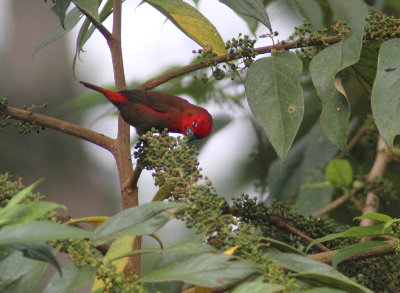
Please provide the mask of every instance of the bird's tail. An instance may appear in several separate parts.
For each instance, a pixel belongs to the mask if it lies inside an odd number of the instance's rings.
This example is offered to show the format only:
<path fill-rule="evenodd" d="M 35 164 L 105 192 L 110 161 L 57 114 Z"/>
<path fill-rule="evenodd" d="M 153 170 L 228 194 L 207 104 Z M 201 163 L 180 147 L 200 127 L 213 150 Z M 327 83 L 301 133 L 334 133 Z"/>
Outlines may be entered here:
<path fill-rule="evenodd" d="M 84 85 L 86 87 L 99 92 L 106 96 L 107 99 L 113 103 L 123 103 L 127 101 L 128 100 L 125 96 L 120 93 L 111 91 L 92 84 L 86 82 L 80 81 L 80 83 Z"/>

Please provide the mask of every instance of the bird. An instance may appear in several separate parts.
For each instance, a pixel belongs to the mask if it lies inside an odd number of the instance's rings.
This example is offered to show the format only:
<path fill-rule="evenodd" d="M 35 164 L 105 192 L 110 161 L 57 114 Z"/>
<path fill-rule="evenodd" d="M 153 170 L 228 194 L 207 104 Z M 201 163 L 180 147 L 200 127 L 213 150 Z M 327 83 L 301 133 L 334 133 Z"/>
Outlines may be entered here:
<path fill-rule="evenodd" d="M 126 90 L 117 92 L 111 91 L 84 81 L 80 81 L 81 84 L 90 89 L 94 90 L 103 94 L 114 106 L 118 108 L 123 119 L 129 124 L 136 128 L 137 134 L 142 135 L 153 128 L 162 131 L 167 128 L 169 132 L 180 133 L 188 137 L 189 140 L 205 138 L 211 133 L 213 122 L 212 116 L 206 109 L 192 104 L 186 100 L 177 96 L 161 92 L 145 90 Z"/>

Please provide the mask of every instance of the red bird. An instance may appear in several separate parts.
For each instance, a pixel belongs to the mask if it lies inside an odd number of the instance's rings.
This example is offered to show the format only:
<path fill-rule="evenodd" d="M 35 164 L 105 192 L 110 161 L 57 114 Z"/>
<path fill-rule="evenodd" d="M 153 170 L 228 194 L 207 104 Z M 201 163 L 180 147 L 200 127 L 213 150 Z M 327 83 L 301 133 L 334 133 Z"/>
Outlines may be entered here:
<path fill-rule="evenodd" d="M 108 100 L 114 104 L 119 110 L 124 120 L 129 124 L 135 127 L 139 135 L 144 134 L 153 127 L 162 132 L 166 127 L 170 132 L 181 133 L 185 135 L 190 139 L 197 138 L 203 138 L 209 135 L 211 131 L 213 122 L 212 118 L 208 111 L 203 108 L 193 105 L 186 100 L 176 96 L 164 93 L 152 91 L 134 90 L 128 90 L 115 92 L 81 81 L 84 86 L 104 94 Z"/>

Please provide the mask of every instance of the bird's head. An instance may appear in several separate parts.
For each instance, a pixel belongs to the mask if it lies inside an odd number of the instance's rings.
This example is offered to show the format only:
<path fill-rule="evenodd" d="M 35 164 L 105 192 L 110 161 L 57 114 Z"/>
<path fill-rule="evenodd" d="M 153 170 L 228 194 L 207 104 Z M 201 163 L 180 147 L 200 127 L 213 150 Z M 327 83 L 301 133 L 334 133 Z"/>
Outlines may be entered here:
<path fill-rule="evenodd" d="M 209 135 L 211 131 L 213 123 L 212 117 L 206 109 L 199 107 L 194 107 L 187 110 L 183 113 L 182 118 L 182 122 L 181 126 L 182 128 L 181 132 L 189 138 L 189 140 L 197 138 L 203 138 Z"/>

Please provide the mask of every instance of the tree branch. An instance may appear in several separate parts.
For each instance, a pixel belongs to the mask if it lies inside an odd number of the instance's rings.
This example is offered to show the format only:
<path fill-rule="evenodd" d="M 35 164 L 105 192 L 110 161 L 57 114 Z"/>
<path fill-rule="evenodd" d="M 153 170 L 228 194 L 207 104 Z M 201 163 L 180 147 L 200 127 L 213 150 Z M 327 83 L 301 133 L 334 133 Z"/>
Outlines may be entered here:
<path fill-rule="evenodd" d="M 367 177 L 368 181 L 373 179 L 375 177 L 382 177 L 386 168 L 388 162 L 390 158 L 390 151 L 383 139 L 379 136 L 378 138 L 377 151 L 376 157 L 371 170 Z M 375 194 L 371 191 L 367 193 L 367 194 L 364 206 L 362 213 L 363 215 L 372 212 L 377 212 L 379 205 L 379 199 Z M 360 222 L 360 226 L 370 226 L 374 224 L 374 220 L 370 219 L 364 219 Z"/>
<path fill-rule="evenodd" d="M 6 106 L 4 107 L 0 107 L 0 113 L 7 115 L 14 119 L 29 122 L 33 122 L 40 126 L 58 131 L 87 141 L 95 144 L 113 153 L 115 146 L 115 140 L 109 137 L 86 128 L 61 120 L 48 116 L 24 110 L 10 106 Z"/>
<path fill-rule="evenodd" d="M 367 130 L 367 126 L 364 124 L 363 126 L 359 128 L 357 132 L 351 139 L 347 145 L 349 151 L 355 146 L 362 137 L 366 131 Z M 343 159 L 345 154 L 345 153 L 342 152 L 335 158 L 339 159 Z"/>
<path fill-rule="evenodd" d="M 314 239 L 313 239 L 305 234 L 303 232 L 292 226 L 278 217 L 276 216 L 268 216 L 266 220 L 278 227 L 286 229 L 297 235 L 302 238 L 311 243 Z M 331 250 L 324 245 L 320 243 L 314 244 L 323 251 L 328 252 Z"/>
<path fill-rule="evenodd" d="M 119 112 L 118 119 L 118 132 L 116 142 L 116 147 L 115 158 L 117 165 L 119 176 L 123 210 L 134 206 L 138 206 L 139 202 L 138 197 L 138 192 L 137 183 L 133 186 L 127 186 L 127 182 L 137 175 L 133 170 L 130 148 L 130 125 L 124 121 Z M 122 0 L 113 0 L 113 29 L 111 37 L 106 39 L 109 46 L 111 55 L 116 89 L 119 91 L 126 89 L 126 84 L 123 61 L 121 42 Z M 132 273 L 140 277 L 141 270 L 140 263 L 141 258 L 140 255 L 136 255 L 130 257 L 124 269 L 125 276 L 130 276 Z M 142 237 L 138 236 L 133 243 L 132 250 L 139 250 L 141 247 Z"/>
<path fill-rule="evenodd" d="M 358 254 L 352 256 L 344 260 L 344 262 L 360 260 L 366 259 L 379 256 L 390 254 L 394 254 L 396 249 L 396 245 L 391 241 L 387 241 L 393 245 L 382 247 L 381 247 L 374 249 Z M 327 264 L 331 264 L 334 257 L 338 250 L 334 250 L 334 251 L 325 252 L 316 254 L 309 255 L 307 256 L 313 259 Z"/>
<path fill-rule="evenodd" d="M 6 113 L 16 119 L 29 122 L 34 122 L 41 126 L 49 128 L 86 140 L 109 150 L 114 147 L 114 140 L 98 133 L 74 124 L 44 115 L 33 113 L 9 106 L 5 109 L 12 109 L 12 113 L 4 112 L 6 110 L 0 110 L 0 112 Z M 138 86 L 137 89 L 148 90 L 179 76 L 205 68 L 210 66 L 210 63 L 221 63 L 242 58 L 239 53 L 235 53 L 212 58 L 207 61 L 203 61 L 182 67 L 176 70 L 171 71 L 149 80 Z M 113 58 L 114 70 L 114 74 L 117 90 L 122 90 L 126 88 L 125 77 L 123 71 L 122 50 L 118 49 L 119 53 L 116 55 L 117 49 L 114 43 L 118 43 L 116 37 L 104 32 L 104 29 L 99 29 L 103 25 L 83 12 L 93 24 L 97 28 L 105 33 L 105 38 L 111 40 L 112 48 L 112 54 Z M 291 42 L 284 42 L 273 45 L 253 49 L 255 54 L 262 54 L 269 53 L 273 50 L 287 50 L 297 48 L 301 45 L 297 41 Z M 340 41 L 340 37 L 327 37 L 318 42 L 309 45 L 309 46 L 321 44 L 332 44 Z M 51 127 L 52 123 L 46 122 L 47 118 L 56 120 L 59 126 Z M 19 115 L 19 111 L 26 112 L 24 115 Z M 117 9 L 114 13 L 120 14 Z M 104 143 L 102 138 L 107 141 Z M 137 182 L 137 179 L 131 182 Z M 36 117 L 42 117 L 39 119 Z"/>
<path fill-rule="evenodd" d="M 211 64 L 216 64 L 223 63 L 234 60 L 238 59 L 243 58 L 240 51 L 232 54 L 228 54 L 211 58 L 207 60 L 181 67 L 177 69 L 163 74 L 157 77 L 151 79 L 139 85 L 136 89 L 144 90 L 148 90 L 179 76 L 205 68 L 211 66 Z M 265 46 L 253 49 L 253 53 L 256 55 L 271 53 L 273 51 L 285 50 L 294 49 L 305 46 L 307 47 L 328 44 L 332 44 L 340 42 L 342 39 L 336 36 L 331 36 L 329 37 L 324 37 L 317 41 L 313 41 L 306 39 L 302 42 L 295 41 L 289 42 L 283 41 L 274 45 Z"/>
<path fill-rule="evenodd" d="M 325 214 L 335 209 L 346 201 L 350 197 L 350 193 L 346 193 L 344 194 L 338 198 L 319 210 L 313 213 L 312 216 L 316 217 L 320 217 Z"/>

